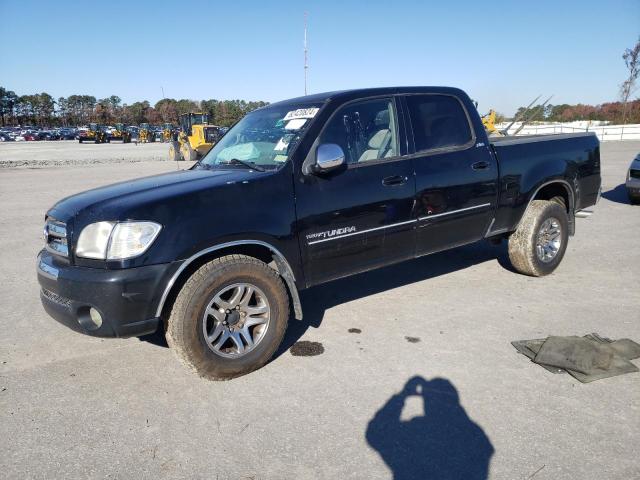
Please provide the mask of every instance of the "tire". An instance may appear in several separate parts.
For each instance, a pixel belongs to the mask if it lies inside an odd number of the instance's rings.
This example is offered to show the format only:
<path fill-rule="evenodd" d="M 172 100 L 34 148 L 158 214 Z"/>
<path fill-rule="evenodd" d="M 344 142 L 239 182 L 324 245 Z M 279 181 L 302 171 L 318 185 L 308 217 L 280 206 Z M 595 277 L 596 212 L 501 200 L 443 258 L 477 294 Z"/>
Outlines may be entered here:
<path fill-rule="evenodd" d="M 202 377 L 213 380 L 228 380 L 251 372 L 261 367 L 273 356 L 283 339 L 287 326 L 289 314 L 289 298 L 285 287 L 278 273 L 263 262 L 245 255 L 230 255 L 212 260 L 201 267 L 189 278 L 180 291 L 174 303 L 168 320 L 166 335 L 168 343 L 180 360 Z M 247 316 L 250 310 L 227 310 L 230 314 L 220 313 L 221 303 L 215 301 L 228 291 L 232 293 L 225 308 L 232 304 L 239 285 L 251 285 L 255 290 L 255 297 L 250 296 L 256 303 L 259 298 L 263 301 L 258 306 L 245 308 L 264 309 L 266 304 L 268 319 L 265 326 L 258 325 L 253 328 L 262 328 L 261 333 L 256 334 L 254 329 L 254 346 L 245 345 L 246 352 L 241 353 L 237 342 L 229 337 L 224 342 L 223 337 L 233 327 L 222 325 L 223 321 L 232 322 L 242 321 L 247 322 L 256 317 Z M 205 335 L 213 337 L 212 345 L 208 344 Z M 210 333 L 220 327 L 220 336 Z M 220 342 L 224 344 L 216 351 L 214 345 Z M 239 329 L 234 332 L 240 338 Z M 239 322 L 236 326 L 245 329 Z M 238 294 L 241 299 L 244 294 Z"/>
<path fill-rule="evenodd" d="M 190 145 L 187 140 L 181 147 L 180 149 L 182 154 L 182 157 L 187 161 L 195 161 L 197 158 L 197 153 Z"/>
<path fill-rule="evenodd" d="M 79 142 L 80 144 L 83 143 L 83 139 L 81 138 L 79 138 Z"/>
<path fill-rule="evenodd" d="M 640 196 L 635 196 L 628 192 L 628 197 L 630 204 L 635 205 L 636 205 L 640 204 Z"/>
<path fill-rule="evenodd" d="M 564 206 L 554 201 L 533 200 L 525 212 L 516 231 L 509 237 L 508 246 L 508 252 L 511 263 L 515 270 L 523 274 L 538 277 L 552 273 L 560 263 L 565 253 L 568 241 L 568 216 Z M 539 239 L 540 234 L 546 237 Z"/>
<path fill-rule="evenodd" d="M 180 148 L 178 142 L 172 142 L 169 147 L 169 157 L 170 161 L 177 161 L 175 162 L 182 160 L 182 157 L 180 152 Z"/>

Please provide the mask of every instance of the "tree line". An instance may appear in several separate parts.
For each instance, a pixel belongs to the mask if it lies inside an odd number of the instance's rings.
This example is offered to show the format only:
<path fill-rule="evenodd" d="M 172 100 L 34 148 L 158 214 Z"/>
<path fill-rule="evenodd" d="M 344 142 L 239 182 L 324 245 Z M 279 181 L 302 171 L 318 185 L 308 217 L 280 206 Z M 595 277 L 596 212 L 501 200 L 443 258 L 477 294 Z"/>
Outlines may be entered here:
<path fill-rule="evenodd" d="M 568 122 L 581 120 L 596 121 L 607 121 L 613 124 L 618 124 L 627 123 L 636 124 L 640 123 L 640 99 L 626 102 L 612 102 L 595 105 L 578 104 L 574 105 L 565 104 L 553 105 L 549 104 L 543 107 L 540 105 L 533 106 L 528 109 L 525 107 L 520 107 L 517 111 L 514 118 L 523 119 L 528 118 L 538 112 L 533 121 L 564 122 Z"/>
<path fill-rule="evenodd" d="M 147 101 L 138 101 L 131 104 L 123 103 L 120 97 L 115 95 L 100 99 L 90 95 L 73 95 L 56 99 L 46 92 L 19 96 L 13 91 L 0 86 L 0 114 L 2 126 L 11 125 L 62 126 L 78 126 L 93 122 L 104 124 L 122 123 L 129 124 L 151 123 L 158 124 L 167 122 L 176 123 L 180 114 L 201 111 L 208 114 L 210 123 L 222 126 L 230 126 L 250 111 L 268 104 L 262 101 L 228 100 L 217 100 L 213 99 L 197 101 L 186 99 L 165 98 L 152 105 Z"/>

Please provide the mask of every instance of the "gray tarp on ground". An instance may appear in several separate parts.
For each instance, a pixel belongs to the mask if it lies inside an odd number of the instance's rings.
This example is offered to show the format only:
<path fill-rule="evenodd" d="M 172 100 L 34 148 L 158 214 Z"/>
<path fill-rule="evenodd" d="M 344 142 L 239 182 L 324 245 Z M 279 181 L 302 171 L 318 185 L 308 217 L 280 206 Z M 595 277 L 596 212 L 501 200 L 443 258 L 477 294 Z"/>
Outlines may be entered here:
<path fill-rule="evenodd" d="M 600 379 L 640 371 L 630 360 L 640 358 L 640 345 L 629 339 L 612 340 L 593 333 L 583 337 L 571 336 L 563 337 L 553 336 L 542 339 L 525 340 L 512 342 L 513 346 L 521 353 L 553 373 L 562 373 L 567 372 L 582 383 L 586 383 Z"/>

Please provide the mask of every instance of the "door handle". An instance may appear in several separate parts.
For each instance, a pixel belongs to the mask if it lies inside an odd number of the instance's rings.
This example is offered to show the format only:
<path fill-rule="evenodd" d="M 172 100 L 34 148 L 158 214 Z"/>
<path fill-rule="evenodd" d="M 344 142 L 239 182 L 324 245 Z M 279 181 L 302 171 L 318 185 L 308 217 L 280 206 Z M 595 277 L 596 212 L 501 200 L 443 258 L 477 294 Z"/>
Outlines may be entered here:
<path fill-rule="evenodd" d="M 489 168 L 490 167 L 490 163 L 486 161 L 480 161 L 471 165 L 471 168 L 475 170 L 484 170 Z"/>
<path fill-rule="evenodd" d="M 408 177 L 399 175 L 395 175 L 397 176 L 391 176 L 387 177 L 382 180 L 382 184 L 385 186 L 396 186 L 405 184 L 408 180 Z"/>

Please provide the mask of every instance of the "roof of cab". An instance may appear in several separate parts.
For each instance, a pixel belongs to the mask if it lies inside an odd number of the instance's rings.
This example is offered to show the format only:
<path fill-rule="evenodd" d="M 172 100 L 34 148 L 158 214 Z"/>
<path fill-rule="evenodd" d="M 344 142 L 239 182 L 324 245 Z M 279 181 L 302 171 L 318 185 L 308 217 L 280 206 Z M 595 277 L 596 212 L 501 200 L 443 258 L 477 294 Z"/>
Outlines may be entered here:
<path fill-rule="evenodd" d="M 288 99 L 272 103 L 268 106 L 274 106 L 291 104 L 312 103 L 319 103 L 334 100 L 349 100 L 361 97 L 366 97 L 382 95 L 404 94 L 427 93 L 438 93 L 460 95 L 466 95 L 462 90 L 453 87 L 431 86 L 405 86 L 403 87 L 389 87 L 369 88 L 334 91 L 319 93 Z"/>

